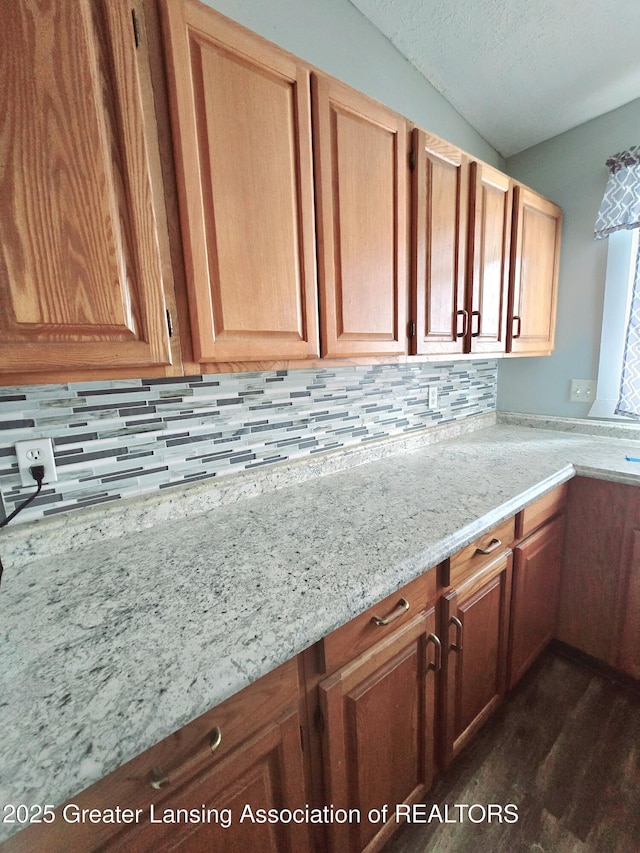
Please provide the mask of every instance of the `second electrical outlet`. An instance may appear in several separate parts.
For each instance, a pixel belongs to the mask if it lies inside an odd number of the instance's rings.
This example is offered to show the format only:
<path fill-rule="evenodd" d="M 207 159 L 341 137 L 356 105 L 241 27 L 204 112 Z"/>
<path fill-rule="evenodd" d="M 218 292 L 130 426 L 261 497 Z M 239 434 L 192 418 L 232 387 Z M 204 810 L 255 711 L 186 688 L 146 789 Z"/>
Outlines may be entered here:
<path fill-rule="evenodd" d="M 429 409 L 436 409 L 438 404 L 438 392 L 437 385 L 430 385 L 428 393 L 428 405 Z"/>

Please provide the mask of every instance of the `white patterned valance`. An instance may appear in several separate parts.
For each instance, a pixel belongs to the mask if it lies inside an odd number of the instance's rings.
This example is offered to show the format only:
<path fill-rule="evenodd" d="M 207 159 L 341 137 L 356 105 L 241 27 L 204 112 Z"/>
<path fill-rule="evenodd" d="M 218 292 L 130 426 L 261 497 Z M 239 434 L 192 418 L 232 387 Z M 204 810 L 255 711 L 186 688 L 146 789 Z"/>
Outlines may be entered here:
<path fill-rule="evenodd" d="M 610 174 L 595 225 L 595 239 L 605 238 L 614 231 L 640 227 L 640 146 L 636 146 L 617 154 L 606 162 Z"/>

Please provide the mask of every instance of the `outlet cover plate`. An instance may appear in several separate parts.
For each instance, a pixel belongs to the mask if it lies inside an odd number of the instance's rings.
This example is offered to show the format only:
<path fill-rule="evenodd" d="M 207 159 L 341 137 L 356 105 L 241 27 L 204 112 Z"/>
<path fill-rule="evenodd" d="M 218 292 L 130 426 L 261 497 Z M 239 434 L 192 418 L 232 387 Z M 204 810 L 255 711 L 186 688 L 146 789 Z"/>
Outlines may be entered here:
<path fill-rule="evenodd" d="M 15 442 L 15 447 L 21 481 L 23 486 L 35 485 L 35 481 L 29 470 L 33 465 L 43 465 L 45 469 L 44 483 L 50 483 L 58 480 L 57 475 L 53 450 L 52 438 L 40 438 Z"/>
<path fill-rule="evenodd" d="M 591 403 L 595 400 L 597 380 L 580 380 L 574 379 L 570 381 L 570 389 L 569 400 L 573 402 Z"/>

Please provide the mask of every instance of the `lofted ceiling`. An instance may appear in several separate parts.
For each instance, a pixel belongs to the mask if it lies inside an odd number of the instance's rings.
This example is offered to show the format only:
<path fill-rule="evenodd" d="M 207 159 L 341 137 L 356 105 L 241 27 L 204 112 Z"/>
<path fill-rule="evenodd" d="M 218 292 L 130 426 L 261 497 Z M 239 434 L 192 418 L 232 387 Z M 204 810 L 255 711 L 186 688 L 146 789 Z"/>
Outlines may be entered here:
<path fill-rule="evenodd" d="M 507 157 L 640 97 L 640 0 L 350 0 L 361 11 L 499 153 Z M 640 137 L 640 108 L 637 127 Z"/>

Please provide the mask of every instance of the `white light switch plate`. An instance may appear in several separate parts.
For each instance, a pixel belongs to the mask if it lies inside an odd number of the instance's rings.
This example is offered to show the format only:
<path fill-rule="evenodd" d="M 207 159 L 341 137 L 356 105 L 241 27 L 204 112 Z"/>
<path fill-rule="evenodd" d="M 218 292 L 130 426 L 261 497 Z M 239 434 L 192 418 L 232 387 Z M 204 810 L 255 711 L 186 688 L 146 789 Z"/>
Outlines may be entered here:
<path fill-rule="evenodd" d="M 587 403 L 595 401 L 597 380 L 579 380 L 575 379 L 570 381 L 570 389 L 569 400 L 573 402 L 582 402 Z"/>

